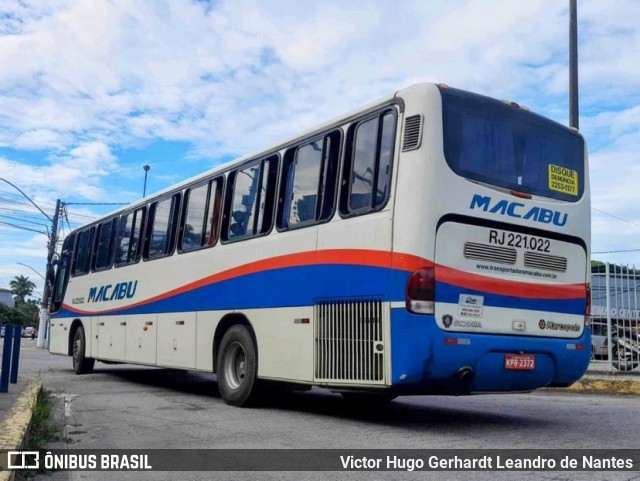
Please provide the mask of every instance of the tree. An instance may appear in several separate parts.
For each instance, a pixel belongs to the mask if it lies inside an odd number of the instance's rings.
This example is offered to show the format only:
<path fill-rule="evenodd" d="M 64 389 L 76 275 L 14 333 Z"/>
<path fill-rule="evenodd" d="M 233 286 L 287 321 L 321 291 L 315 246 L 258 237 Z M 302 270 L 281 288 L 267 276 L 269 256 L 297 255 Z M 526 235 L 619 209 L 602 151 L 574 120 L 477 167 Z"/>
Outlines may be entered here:
<path fill-rule="evenodd" d="M 11 291 L 14 295 L 18 304 L 25 304 L 25 298 L 31 295 L 36 286 L 35 283 L 30 280 L 28 276 L 19 275 L 21 276 L 15 276 L 14 280 L 10 281 L 10 285 Z"/>
<path fill-rule="evenodd" d="M 3 304 L 0 304 L 0 323 L 5 324 L 15 324 L 24 327 L 28 326 L 37 327 L 38 325 L 37 315 L 39 311 L 38 301 L 30 299 L 25 302 L 26 303 L 16 305 L 16 307 L 9 307 Z"/>

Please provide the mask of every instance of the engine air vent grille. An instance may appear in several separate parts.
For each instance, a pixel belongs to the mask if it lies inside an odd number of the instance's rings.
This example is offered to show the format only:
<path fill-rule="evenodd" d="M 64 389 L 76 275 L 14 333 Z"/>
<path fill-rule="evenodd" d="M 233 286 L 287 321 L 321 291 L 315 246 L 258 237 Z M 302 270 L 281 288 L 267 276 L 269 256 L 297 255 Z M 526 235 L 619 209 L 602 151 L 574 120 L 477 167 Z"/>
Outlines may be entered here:
<path fill-rule="evenodd" d="M 422 123 L 422 115 L 421 114 L 410 116 L 405 119 L 404 128 L 404 135 L 402 147 L 402 151 L 407 151 L 417 149 L 421 145 Z"/>
<path fill-rule="evenodd" d="M 365 384 L 384 384 L 384 362 L 385 350 L 383 322 L 383 303 L 375 300 L 359 300 L 355 301 L 322 302 L 315 305 L 315 377 L 317 381 L 338 381 Z"/>
<path fill-rule="evenodd" d="M 524 257 L 524 263 L 525 267 L 536 268 L 544 270 L 560 272 L 566 272 L 567 268 L 567 258 L 553 255 L 530 251 L 526 251 Z"/>
<path fill-rule="evenodd" d="M 464 258 L 471 259 L 480 260 L 504 264 L 515 264 L 517 257 L 517 251 L 513 248 L 503 247 L 479 243 L 470 242 L 466 242 L 464 246 Z"/>

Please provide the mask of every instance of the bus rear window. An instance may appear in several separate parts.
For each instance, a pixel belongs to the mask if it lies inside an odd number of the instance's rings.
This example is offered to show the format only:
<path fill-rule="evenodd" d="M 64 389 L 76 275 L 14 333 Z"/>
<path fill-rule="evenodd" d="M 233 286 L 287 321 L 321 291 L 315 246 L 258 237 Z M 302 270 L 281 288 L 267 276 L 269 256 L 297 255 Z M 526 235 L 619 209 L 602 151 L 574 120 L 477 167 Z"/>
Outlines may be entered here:
<path fill-rule="evenodd" d="M 578 134 L 557 123 L 522 109 L 516 108 L 499 101 L 455 89 L 442 88 L 443 112 L 444 151 L 447 162 L 454 172 L 463 177 L 521 192 L 567 201 L 578 201 L 584 192 L 584 142 Z"/>

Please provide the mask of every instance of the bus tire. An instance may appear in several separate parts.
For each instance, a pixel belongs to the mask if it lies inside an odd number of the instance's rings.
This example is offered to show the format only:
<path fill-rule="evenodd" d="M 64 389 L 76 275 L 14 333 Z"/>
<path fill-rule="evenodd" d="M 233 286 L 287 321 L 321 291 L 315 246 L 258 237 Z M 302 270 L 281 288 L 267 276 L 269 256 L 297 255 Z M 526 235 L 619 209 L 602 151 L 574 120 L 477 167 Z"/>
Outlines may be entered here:
<path fill-rule="evenodd" d="M 218 351 L 217 368 L 218 389 L 222 398 L 227 404 L 240 407 L 254 405 L 259 400 L 261 393 L 260 385 L 257 375 L 258 368 L 256 347 L 253 339 L 248 329 L 243 325 L 238 324 L 229 328 L 224 334 Z"/>
<path fill-rule="evenodd" d="M 90 373 L 93 371 L 95 363 L 95 359 L 86 357 L 86 339 L 83 326 L 81 326 L 76 329 L 73 340 L 72 353 L 73 369 L 76 374 L 85 374 Z"/>

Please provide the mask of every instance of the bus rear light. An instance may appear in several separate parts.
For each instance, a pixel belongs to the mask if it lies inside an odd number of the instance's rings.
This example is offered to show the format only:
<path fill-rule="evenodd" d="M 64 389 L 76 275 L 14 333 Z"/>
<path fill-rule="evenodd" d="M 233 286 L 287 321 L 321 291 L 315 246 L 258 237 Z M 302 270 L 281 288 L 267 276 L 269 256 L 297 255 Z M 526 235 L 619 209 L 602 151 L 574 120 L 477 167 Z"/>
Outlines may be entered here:
<path fill-rule="evenodd" d="M 591 325 L 591 289 L 589 284 L 588 283 L 585 287 L 586 293 L 585 292 L 586 297 L 585 316 L 584 326 L 586 327 L 590 327 Z"/>
<path fill-rule="evenodd" d="M 434 314 L 435 288 L 435 269 L 432 267 L 424 267 L 414 271 L 408 280 L 406 294 L 406 308 L 411 312 L 419 314 Z"/>
<path fill-rule="evenodd" d="M 591 312 L 591 289 L 590 285 L 587 284 L 585 287 L 586 293 L 586 301 L 585 316 L 589 316 Z"/>
<path fill-rule="evenodd" d="M 526 199 L 530 199 L 532 198 L 531 194 L 515 191 L 510 191 L 510 194 L 516 197 Z"/>

